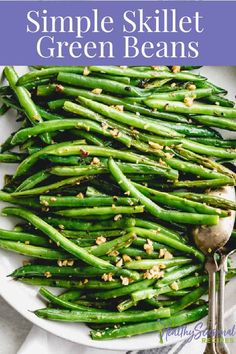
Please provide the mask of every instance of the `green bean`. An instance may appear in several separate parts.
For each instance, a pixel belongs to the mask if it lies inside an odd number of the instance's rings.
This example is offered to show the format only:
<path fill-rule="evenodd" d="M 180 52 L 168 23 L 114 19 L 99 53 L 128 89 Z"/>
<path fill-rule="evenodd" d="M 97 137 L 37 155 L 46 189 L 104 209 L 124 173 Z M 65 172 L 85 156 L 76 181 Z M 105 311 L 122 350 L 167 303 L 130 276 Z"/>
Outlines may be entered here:
<path fill-rule="evenodd" d="M 0 239 L 4 239 L 5 240 L 22 242 L 26 244 L 30 244 L 36 246 L 48 247 L 50 246 L 49 242 L 45 239 L 45 237 L 33 234 L 22 232 L 12 231 L 0 229 Z"/>
<path fill-rule="evenodd" d="M 205 194 L 194 193 L 186 192 L 173 192 L 174 195 L 183 197 L 187 199 L 203 203 L 205 203 L 214 207 L 219 208 L 230 210 L 236 210 L 236 202 L 233 202 L 223 198 L 211 195 Z"/>
<path fill-rule="evenodd" d="M 129 125 L 136 128 L 140 128 L 154 133 L 158 135 L 169 137 L 177 137 L 182 135 L 177 133 L 173 130 L 169 128 L 157 126 L 155 123 L 150 121 L 148 124 L 139 117 L 131 113 L 121 112 L 114 108 L 95 101 L 89 100 L 83 97 L 79 97 L 79 102 L 87 108 L 92 109 L 92 110 L 105 116 L 106 117 L 111 118 L 115 120 Z M 67 101 L 64 106 L 68 105 Z"/>
<path fill-rule="evenodd" d="M 1 162 L 4 163 L 18 163 L 23 160 L 24 156 L 24 155 L 16 153 L 2 153 L 4 154 L 0 154 L 0 164 Z"/>
<path fill-rule="evenodd" d="M 3 116 L 9 109 L 9 107 L 5 104 L 3 103 L 1 107 L 0 108 L 0 116 Z"/>
<path fill-rule="evenodd" d="M 50 175 L 50 173 L 46 170 L 42 170 L 38 172 L 37 172 L 34 174 L 25 179 L 16 189 L 15 192 L 22 191 L 24 191 L 32 188 L 36 185 L 47 179 Z"/>
<path fill-rule="evenodd" d="M 93 134 L 86 131 L 80 130 L 74 130 L 71 132 L 74 136 L 85 139 L 87 143 L 88 142 L 98 146 L 104 146 L 104 142 L 101 138 L 97 136 L 93 133 Z"/>
<path fill-rule="evenodd" d="M 236 148 L 236 140 L 225 140 L 221 139 L 205 138 L 193 138 L 193 140 L 203 144 L 216 146 L 228 148 Z"/>
<path fill-rule="evenodd" d="M 171 78 L 182 81 L 201 81 L 205 80 L 205 78 L 199 75 L 195 75 L 190 73 L 184 72 L 175 73 L 175 74 L 168 71 L 166 71 L 166 68 L 162 69 L 163 67 L 158 68 L 158 70 L 148 71 L 144 71 L 136 70 L 129 68 L 122 68 L 115 66 L 91 66 L 90 65 L 89 70 L 98 72 L 107 73 L 114 75 L 129 76 L 129 77 L 140 78 L 161 78 L 159 79 Z"/>
<path fill-rule="evenodd" d="M 207 305 L 202 305 L 190 310 L 187 310 L 173 316 L 171 316 L 171 320 L 169 319 L 163 320 L 130 325 L 120 326 L 122 327 L 102 330 L 95 330 L 91 331 L 92 339 L 97 340 L 106 340 L 125 337 L 128 337 L 140 334 L 157 331 L 161 331 L 163 329 L 172 327 L 173 328 L 181 326 L 188 323 L 194 322 L 202 318 L 207 315 L 208 309 Z"/>
<path fill-rule="evenodd" d="M 18 166 L 15 177 L 16 177 L 25 173 L 29 170 L 28 169 L 36 163 L 38 159 L 44 155 L 51 153 L 55 148 L 64 147 L 68 145 L 68 144 L 73 145 L 78 145 L 84 142 L 85 141 L 78 140 L 80 141 L 68 142 L 64 142 L 50 146 L 47 146 L 34 153 L 28 157 Z"/>
<path fill-rule="evenodd" d="M 31 277 L 33 278 L 18 278 L 18 280 L 26 284 L 34 285 L 45 286 L 55 287 L 68 289 L 73 288 L 77 289 L 94 290 L 103 289 L 101 290 L 112 291 L 109 289 L 119 289 L 121 285 L 121 282 L 117 280 L 113 280 L 112 282 L 108 282 L 93 280 L 86 281 L 86 279 L 80 280 L 69 280 L 59 279 L 49 278 L 43 277 L 45 278 L 35 277 L 37 278 Z"/>
<path fill-rule="evenodd" d="M 76 208 L 56 211 L 55 214 L 56 214 L 69 217 L 78 217 L 90 215 L 96 216 L 97 215 L 111 215 L 126 214 L 143 213 L 144 211 L 144 207 L 142 206 L 111 206 L 106 207 L 100 207 L 84 208 L 80 208 L 76 209 Z"/>
<path fill-rule="evenodd" d="M 65 291 L 59 295 L 58 294 L 58 298 L 59 298 L 66 301 L 75 301 L 79 299 L 80 299 L 82 292 L 80 290 L 76 289 L 70 289 Z"/>
<path fill-rule="evenodd" d="M 153 241 L 152 244 L 154 251 L 158 251 L 162 249 L 166 249 L 167 250 L 173 254 L 177 253 L 176 252 L 176 250 L 172 248 L 158 242 Z M 144 239 L 138 237 L 133 241 L 133 245 L 138 246 L 136 247 L 141 247 L 143 250 L 143 247 L 146 243 L 147 241 Z M 145 251 L 146 255 L 146 258 L 154 258 L 154 257 L 150 257 L 148 256 L 153 256 L 151 255 L 153 254 L 148 255 Z M 157 254 L 155 253 L 153 253 L 154 256 L 155 254 L 155 258 L 157 258 Z M 128 254 L 128 251 L 130 250 L 127 250 L 126 254 Z M 140 250 L 136 249 L 134 249 L 138 251 Z M 144 258 L 143 256 L 142 258 Z"/>
<path fill-rule="evenodd" d="M 125 176 L 114 161 L 113 159 L 110 159 L 108 164 L 111 172 L 113 176 L 120 186 L 125 192 L 129 191 L 131 196 L 138 199 L 142 205 L 144 205 L 146 210 L 150 212 L 154 216 L 163 220 L 172 221 L 176 221 L 184 223 L 209 224 L 218 224 L 218 216 L 214 215 L 193 214 L 187 213 L 180 213 L 173 211 L 167 211 L 162 209 L 148 198 L 141 193 Z"/>
<path fill-rule="evenodd" d="M 235 105 L 235 103 L 234 102 L 227 99 L 218 95 L 213 94 L 209 96 L 203 98 L 202 101 L 206 103 L 215 104 L 226 107 L 234 107 Z"/>
<path fill-rule="evenodd" d="M 131 230 L 134 232 L 139 236 L 145 238 L 147 238 L 154 241 L 160 242 L 175 249 L 185 253 L 194 255 L 198 260 L 202 262 L 204 261 L 204 257 L 202 253 L 192 246 L 183 243 L 177 240 L 173 239 L 154 230 L 149 229 L 145 229 L 137 227 L 133 227 L 129 230 Z"/>
<path fill-rule="evenodd" d="M 93 245 L 94 245 L 94 239 L 88 239 L 90 238 L 85 239 L 81 239 L 77 238 L 79 239 L 73 239 L 72 242 L 73 242 L 77 245 L 81 247 L 85 247 L 83 248 L 89 247 Z"/>
<path fill-rule="evenodd" d="M 162 225 L 156 223 L 156 222 L 135 218 L 134 222 L 132 226 L 134 226 L 149 229 L 153 229 L 166 235 L 177 240 L 181 240 L 183 238 L 175 231 L 165 227 Z"/>
<path fill-rule="evenodd" d="M 151 321 L 160 318 L 166 318 L 170 317 L 170 312 L 169 308 L 164 308 L 147 311 L 137 311 L 133 312 L 117 313 L 105 311 L 97 310 L 92 311 L 88 309 L 87 311 L 72 310 L 70 311 L 66 310 L 52 309 L 47 308 L 43 309 L 37 310 L 36 309 L 35 314 L 39 317 L 45 318 L 58 321 L 72 322 L 103 323 L 111 323 L 134 322 Z"/>
<path fill-rule="evenodd" d="M 90 297 L 92 297 L 96 299 L 105 299 L 103 300 L 115 298 L 127 295 L 132 293 L 141 288 L 144 289 L 148 287 L 154 283 L 156 281 L 152 279 L 146 279 L 144 280 L 143 280 L 121 287 L 117 289 L 105 291 L 96 292 L 90 295 Z"/>
<path fill-rule="evenodd" d="M 65 236 L 69 238 L 75 239 L 82 238 L 91 238 L 95 239 L 100 236 L 102 236 L 106 238 L 117 237 L 123 235 L 125 232 L 125 230 L 121 230 L 117 229 L 115 230 L 110 230 L 92 231 L 83 231 L 65 230 L 61 230 L 61 233 Z"/>
<path fill-rule="evenodd" d="M 166 296 L 171 297 L 175 297 L 173 298 L 179 297 L 183 297 L 187 295 L 190 295 L 188 294 L 192 291 L 188 290 L 180 290 L 176 291 L 173 291 L 166 294 Z"/>
<path fill-rule="evenodd" d="M 110 305 L 105 302 L 106 301 L 101 302 L 103 301 L 92 301 L 80 299 L 75 301 L 76 304 L 86 306 L 90 308 L 96 308 L 96 310 L 101 309 L 107 309 L 111 307 L 113 306 L 108 306 Z"/>
<path fill-rule="evenodd" d="M 24 110 L 16 101 L 11 98 L 2 96 L 1 99 L 1 101 L 7 105 L 8 107 L 16 110 L 21 113 L 25 112 L 24 111 Z"/>
<path fill-rule="evenodd" d="M 69 100 L 69 98 L 67 97 L 65 98 L 64 98 L 53 100 L 48 102 L 48 105 L 49 109 L 53 111 L 53 110 L 57 110 L 62 108 L 63 107 L 65 102 Z"/>
<path fill-rule="evenodd" d="M 181 311 L 187 307 L 191 305 L 201 298 L 200 297 L 206 293 L 207 291 L 207 287 L 199 287 L 183 297 L 180 301 L 178 301 L 172 305 L 170 307 L 171 310 L 171 314 L 174 314 Z"/>
<path fill-rule="evenodd" d="M 140 257 L 144 259 L 155 259 L 157 258 L 157 254 L 158 253 L 154 252 L 150 254 L 149 254 L 142 250 L 135 248 L 133 248 L 129 246 L 128 248 L 123 248 L 119 249 L 119 254 L 124 255 L 128 255 L 130 257 Z M 136 246 L 137 246 L 137 243 L 133 243 L 135 242 L 131 243 Z M 145 242 L 144 243 L 145 245 Z"/>
<path fill-rule="evenodd" d="M 66 309 L 73 310 L 84 311 L 88 311 L 88 310 L 92 312 L 97 310 L 92 308 L 89 308 L 85 306 L 77 304 L 64 300 L 59 297 L 54 295 L 49 291 L 43 287 L 39 289 L 39 294 L 49 301 L 51 303 Z M 99 310 L 99 311 L 103 312 L 103 310 Z"/>
<path fill-rule="evenodd" d="M 120 313 L 121 312 L 128 310 L 128 309 L 133 307 L 136 306 L 135 302 L 131 299 L 127 299 L 123 301 L 117 305 L 117 309 Z"/>
<path fill-rule="evenodd" d="M 91 72 L 100 73 L 107 73 L 111 75 L 115 75 L 124 76 L 127 74 L 128 77 L 141 78 L 145 79 L 146 78 L 150 78 L 148 79 L 154 78 L 159 75 L 160 72 L 168 72 L 170 71 L 167 66 L 159 66 L 157 70 L 150 70 L 153 68 L 149 67 L 145 67 L 145 70 L 141 70 L 140 67 L 128 67 L 108 66 L 90 66 L 89 69 Z"/>
<path fill-rule="evenodd" d="M 183 136 L 183 135 L 191 137 L 200 137 L 213 138 L 220 137 L 218 133 L 212 129 L 200 126 L 198 126 L 191 124 L 181 123 L 177 123 L 173 126 L 172 122 L 157 120 L 156 118 L 155 122 L 159 125 L 167 127 L 172 129 Z"/>
<path fill-rule="evenodd" d="M 147 99 L 145 102 L 149 107 L 158 109 L 159 110 L 170 111 L 170 112 L 190 114 L 199 114 L 228 118 L 236 118 L 236 109 L 232 108 L 224 107 L 216 105 L 210 105 L 202 103 L 194 103 L 190 106 L 188 106 L 184 103 L 180 102 L 163 100 L 151 99 Z"/>
<path fill-rule="evenodd" d="M 187 149 L 200 154 L 213 156 L 223 158 L 232 158 L 232 159 L 236 158 L 236 148 L 235 150 L 231 149 L 228 151 L 222 148 L 218 147 L 213 147 L 210 145 L 206 145 L 193 141 L 185 139 L 182 139 L 182 146 Z"/>
<path fill-rule="evenodd" d="M 57 79 L 60 82 L 75 86 L 90 88 L 94 89 L 98 88 L 108 92 L 110 92 L 127 96 L 141 96 L 142 92 L 142 90 L 136 87 L 118 82 L 110 80 L 80 75 L 75 74 L 71 73 L 67 73 L 59 72 Z"/>
<path fill-rule="evenodd" d="M 209 126 L 217 127 L 223 129 L 234 131 L 236 131 L 236 123 L 235 121 L 224 118 L 222 118 L 206 115 L 194 115 L 192 118 L 192 119 L 201 124 L 203 124 Z"/>
<path fill-rule="evenodd" d="M 113 196 L 115 197 L 106 196 L 88 197 L 84 198 L 65 196 L 60 197 L 58 196 L 40 196 L 40 203 L 45 206 L 54 207 L 96 207 L 101 205 L 106 206 L 104 205 L 110 206 L 114 205 L 119 206 L 125 206 L 123 205 L 131 206 L 135 204 L 137 204 L 137 200 L 133 198 L 125 197 L 119 197 Z"/>
<path fill-rule="evenodd" d="M 74 156 L 62 157 L 54 155 L 47 155 L 47 154 L 45 155 L 40 157 L 40 159 L 45 159 L 56 164 L 65 165 L 77 165 L 79 163 L 83 162 L 81 158 L 82 157 Z"/>
<path fill-rule="evenodd" d="M 196 162 L 201 165 L 205 167 L 209 168 L 232 178 L 236 178 L 236 175 L 230 170 L 222 165 L 211 159 L 204 156 L 199 155 L 193 152 L 182 148 L 183 147 L 176 146 L 175 148 L 180 155 L 185 159 Z"/>
<path fill-rule="evenodd" d="M 0 94 L 1 96 L 10 95 L 12 94 L 12 91 L 10 87 L 5 85 L 6 86 L 1 86 L 0 89 Z"/>
<path fill-rule="evenodd" d="M 0 248 L 6 249 L 7 250 L 25 255 L 32 257 L 35 257 L 45 259 L 53 259 L 51 260 L 58 259 L 64 259 L 68 258 L 68 254 L 60 251 L 48 248 L 30 245 L 23 243 L 5 240 L 0 239 Z"/>
<path fill-rule="evenodd" d="M 135 261 L 131 261 L 126 263 L 125 266 L 128 269 L 134 269 L 138 270 L 139 269 L 143 270 L 150 269 L 157 265 L 162 265 L 166 267 L 166 268 L 178 265 L 188 264 L 192 262 L 192 260 L 188 258 L 180 257 L 175 257 L 171 259 L 144 259 Z M 192 267 L 188 265 L 187 268 L 191 268 Z"/>
<path fill-rule="evenodd" d="M 16 86 L 16 83 L 18 79 L 17 75 L 13 67 L 8 66 L 4 68 L 4 73 L 10 85 L 14 92 L 17 96 L 22 107 L 25 111 L 28 117 L 33 124 L 37 123 L 41 121 L 41 118 L 34 104 L 29 95 L 28 91 L 24 88 Z"/>
<path fill-rule="evenodd" d="M 197 188 L 203 189 L 214 188 L 223 186 L 228 185 L 235 185 L 235 181 L 233 179 L 217 178 L 219 179 L 207 180 L 193 180 L 180 181 L 174 182 L 174 186 L 177 188 L 187 187 L 188 188 L 199 189 Z"/>
<path fill-rule="evenodd" d="M 43 118 L 48 121 L 53 120 L 61 120 L 65 118 L 61 115 L 53 113 L 47 110 L 40 106 L 37 106 L 37 108 Z"/>
<path fill-rule="evenodd" d="M 168 285 L 161 288 L 155 288 L 157 289 L 151 288 L 147 288 L 143 290 L 137 291 L 136 292 L 132 294 L 133 301 L 137 302 L 145 299 L 149 299 L 159 295 L 162 294 L 166 294 L 172 291 L 171 285 Z M 198 286 L 203 283 L 205 283 L 209 280 L 207 275 L 198 275 L 196 276 L 190 276 L 183 279 L 180 278 L 180 279 L 176 281 L 176 288 L 175 293 L 179 290 L 184 289 L 191 287 Z"/>
<path fill-rule="evenodd" d="M 7 152 L 12 149 L 11 140 L 13 136 L 15 133 L 16 132 L 12 133 L 1 145 L 0 148 L 0 152 L 2 153 Z"/>
<path fill-rule="evenodd" d="M 45 132 L 52 132 L 60 130 L 66 130 L 74 128 L 79 129 L 84 129 L 90 131 L 90 130 L 94 132 L 99 133 L 107 137 L 112 137 L 123 143 L 128 146 L 132 145 L 131 144 L 131 138 L 121 132 L 116 135 L 113 134 L 113 130 L 109 131 L 110 130 L 104 130 L 98 123 L 87 120 L 69 119 L 63 120 L 55 120 L 41 123 L 34 127 L 30 128 L 26 128 L 19 131 L 13 136 L 12 140 L 12 144 L 22 143 L 22 142 L 26 141 L 29 137 L 38 135 Z"/>
<path fill-rule="evenodd" d="M 145 302 L 146 303 L 149 305 L 150 305 L 155 308 L 157 308 L 165 306 L 170 306 L 174 304 L 175 302 L 175 300 L 158 300 L 155 298 L 151 298 L 153 299 L 146 299 Z"/>
<path fill-rule="evenodd" d="M 135 238 L 137 236 L 133 233 L 131 232 L 124 235 L 110 241 L 105 242 L 99 245 L 94 246 L 87 248 L 87 251 L 96 256 L 102 256 L 110 253 L 114 251 L 115 250 L 119 250 L 119 248 L 121 248 L 129 246 Z"/>
<path fill-rule="evenodd" d="M 212 93 L 212 89 L 210 88 L 201 88 L 203 89 L 189 90 L 179 90 L 168 93 L 160 93 L 154 94 L 148 97 L 148 99 L 166 100 L 169 101 L 181 101 L 185 99 L 185 98 L 189 98 L 196 99 L 208 96 Z"/>
<path fill-rule="evenodd" d="M 17 191 L 11 194 L 14 197 L 24 196 L 33 195 L 37 195 L 41 194 L 54 190 L 58 189 L 67 185 L 76 185 L 80 184 L 80 182 L 87 180 L 88 180 L 89 177 L 85 176 L 80 176 L 78 177 L 73 177 L 61 180 L 57 182 L 53 183 L 49 185 L 43 186 L 38 187 L 27 190 L 25 190 Z"/>
<path fill-rule="evenodd" d="M 56 277 L 62 278 L 66 277 L 73 278 L 95 278 L 104 275 L 104 269 L 101 269 L 90 266 L 81 267 L 75 266 L 61 266 L 45 265 L 41 265 L 33 264 L 31 265 L 27 265 L 17 269 L 13 272 L 10 276 L 14 278 L 33 277 L 43 277 L 46 272 L 49 272 L 52 277 Z M 116 271 L 111 274 L 119 274 L 119 270 Z"/>
<path fill-rule="evenodd" d="M 219 215 L 223 217 L 228 215 L 228 213 L 224 211 L 210 207 L 204 204 L 197 202 L 191 201 L 187 199 L 171 194 L 163 192 L 160 192 L 156 190 L 146 187 L 136 183 L 132 184 L 137 187 L 143 194 L 147 196 L 154 201 L 156 201 L 162 204 L 174 207 L 174 208 L 186 211 L 193 212 L 198 212 L 204 214 L 208 214 Z"/>
<path fill-rule="evenodd" d="M 159 288 L 161 288 L 167 285 L 172 283 L 177 280 L 186 276 L 192 273 L 202 269 L 202 265 L 201 264 L 199 265 L 189 265 L 181 267 L 178 269 L 168 273 L 169 274 L 165 274 L 165 277 L 157 281 L 154 287 Z"/>
<path fill-rule="evenodd" d="M 95 74 L 91 73 L 93 75 L 91 76 L 96 76 L 96 77 L 110 80 L 120 82 L 124 84 L 129 85 L 131 82 L 130 78 L 125 76 L 109 75 L 110 74 L 99 73 L 95 72 Z"/>
<path fill-rule="evenodd" d="M 76 73 L 83 73 L 84 69 L 83 67 L 59 66 L 55 67 L 44 68 L 40 70 L 34 71 L 29 72 L 22 76 L 18 79 L 17 85 L 22 86 L 29 83 L 30 82 L 40 80 L 43 78 L 48 78 L 52 77 L 57 76 L 57 74 L 61 72 Z"/>
<path fill-rule="evenodd" d="M 17 86 L 17 83 L 18 77 L 13 67 L 9 66 L 8 66 L 4 68 L 4 73 L 12 89 L 16 95 L 19 101 L 21 106 L 24 110 L 28 118 L 33 125 L 37 124 L 40 122 L 42 122 L 42 118 L 39 113 L 35 105 L 30 96 L 29 92 L 23 87 Z M 49 134 L 48 135 L 47 133 L 43 135 L 43 139 L 48 145 L 51 141 Z"/>
<path fill-rule="evenodd" d="M 54 242 L 58 244 L 67 251 L 85 262 L 100 268 L 110 269 L 114 269 L 114 266 L 113 266 L 107 262 L 100 259 L 90 254 L 84 249 L 76 245 L 68 239 L 66 238 L 54 228 L 43 220 L 34 214 L 27 210 L 18 208 L 12 208 L 8 207 L 3 209 L 3 215 L 13 215 L 21 217 L 25 219 L 40 230 L 51 238 Z"/>
<path fill-rule="evenodd" d="M 142 173 L 143 174 L 150 174 L 159 175 L 165 177 L 169 179 L 174 180 L 178 179 L 178 172 L 170 168 L 161 168 L 158 166 L 154 166 L 142 164 L 121 163 L 117 162 L 119 167 L 124 173 L 138 174 Z M 97 166 L 55 166 L 49 171 L 53 174 L 61 176 L 77 176 L 93 174 L 102 174 L 110 172 L 107 167 L 107 162 L 104 161 Z"/>
<path fill-rule="evenodd" d="M 181 71 L 184 70 L 195 70 L 200 68 L 203 66 L 181 66 Z"/>
<path fill-rule="evenodd" d="M 58 227 L 63 230 L 63 229 L 76 230 L 86 231 L 88 230 L 90 231 L 109 230 L 121 229 L 125 227 L 132 227 L 133 225 L 133 221 L 129 219 L 122 218 L 122 219 L 114 222 L 114 220 L 107 220 L 99 222 L 99 223 L 80 221 L 77 219 L 62 218 L 58 218 L 50 216 L 49 216 L 44 218 L 44 219 L 52 225 Z"/>
<path fill-rule="evenodd" d="M 189 173 L 202 177 L 209 179 L 224 178 L 228 179 L 223 174 L 218 172 L 202 166 L 201 164 L 199 165 L 172 157 L 173 158 L 166 159 L 165 161 L 171 168 L 176 169 L 185 173 Z"/>
<path fill-rule="evenodd" d="M 225 89 L 218 86 L 208 81 L 202 81 L 200 82 L 196 82 L 195 85 L 199 88 L 207 88 L 205 87 L 209 88 L 209 86 L 212 90 L 213 94 L 220 94 L 224 95 L 228 93 L 227 92 Z"/>
<path fill-rule="evenodd" d="M 34 198 L 21 198 L 21 199 L 13 197 L 12 195 L 7 193 L 3 191 L 0 191 L 0 200 L 3 201 L 13 204 L 25 206 L 32 208 L 38 208 L 39 206 L 39 205 L 38 201 Z"/>

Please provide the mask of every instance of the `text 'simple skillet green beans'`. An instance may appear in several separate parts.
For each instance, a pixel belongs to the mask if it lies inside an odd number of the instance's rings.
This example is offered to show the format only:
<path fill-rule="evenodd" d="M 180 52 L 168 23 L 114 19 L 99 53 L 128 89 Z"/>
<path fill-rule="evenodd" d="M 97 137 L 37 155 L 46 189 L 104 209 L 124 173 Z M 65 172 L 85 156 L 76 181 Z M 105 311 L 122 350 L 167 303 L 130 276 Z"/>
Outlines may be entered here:
<path fill-rule="evenodd" d="M 68 322 L 85 322 L 91 329 L 92 340 L 108 340 L 158 331 L 170 326 L 177 327 L 199 320 L 207 314 L 207 301 L 200 299 L 207 291 L 208 276 L 204 271 L 204 256 L 192 242 L 191 225 L 217 225 L 220 219 L 228 216 L 231 210 L 236 210 L 235 203 L 207 194 L 207 190 L 229 185 L 235 185 L 236 176 L 231 164 L 236 156 L 236 139 L 224 139 L 216 128 L 235 132 L 236 109 L 233 102 L 227 99 L 225 90 L 215 85 L 200 75 L 190 72 L 196 67 L 166 67 L 75 66 L 37 67 L 19 78 L 13 67 L 7 66 L 4 71 L 6 81 L 0 89 L 0 115 L 4 116 L 9 108 L 16 110 L 21 119 L 21 127 L 3 142 L 0 153 L 0 163 L 17 164 L 15 174 L 5 177 L 5 184 L 0 193 L 0 200 L 15 205 L 2 209 L 3 216 L 17 216 L 21 221 L 11 230 L 0 229 L 0 248 L 29 257 L 30 264 L 21 265 L 9 276 L 28 285 L 41 286 L 39 293 L 51 306 L 34 311 L 36 316 L 49 320 Z M 56 295 L 44 286 L 61 288 L 61 293 Z M 236 272 L 230 265 L 227 280 L 235 276 Z"/>

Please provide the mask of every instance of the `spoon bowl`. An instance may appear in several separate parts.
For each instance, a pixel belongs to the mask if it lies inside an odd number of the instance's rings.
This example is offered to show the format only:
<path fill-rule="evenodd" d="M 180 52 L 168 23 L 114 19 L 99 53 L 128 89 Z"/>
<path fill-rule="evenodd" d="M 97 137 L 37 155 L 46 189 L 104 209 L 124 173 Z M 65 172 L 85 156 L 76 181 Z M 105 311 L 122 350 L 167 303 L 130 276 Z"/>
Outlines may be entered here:
<path fill-rule="evenodd" d="M 193 234 L 195 243 L 200 250 L 206 255 L 213 253 L 224 246 L 228 241 L 232 233 L 234 227 L 235 217 L 235 211 L 229 211 L 229 217 L 220 218 L 218 224 L 213 226 L 202 226 L 198 227 L 193 230 Z M 231 201 L 235 201 L 235 188 L 232 186 L 225 186 L 220 189 L 215 190 L 210 192 L 209 194 L 215 196 L 223 198 Z"/>

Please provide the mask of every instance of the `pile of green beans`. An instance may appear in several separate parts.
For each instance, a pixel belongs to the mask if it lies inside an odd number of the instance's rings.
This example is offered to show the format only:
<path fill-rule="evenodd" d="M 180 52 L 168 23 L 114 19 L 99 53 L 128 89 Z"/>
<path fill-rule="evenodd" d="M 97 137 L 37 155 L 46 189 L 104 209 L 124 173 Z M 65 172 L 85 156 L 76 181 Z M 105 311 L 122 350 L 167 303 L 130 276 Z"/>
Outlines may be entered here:
<path fill-rule="evenodd" d="M 236 128 L 234 103 L 225 97 L 226 91 L 210 82 L 206 78 L 190 71 L 195 67 L 144 67 L 90 66 L 34 67 L 20 78 L 12 66 L 4 69 L 5 82 L 0 89 L 0 115 L 4 115 L 10 108 L 16 110 L 22 126 L 2 143 L 0 154 L 0 163 L 17 164 L 14 175 L 5 175 L 5 182 L 0 194 L 0 201 L 12 204 L 1 211 L 4 216 L 14 216 L 23 220 L 11 230 L 0 229 L 0 248 L 29 257 L 28 262 L 12 272 L 11 277 L 26 284 L 41 286 L 39 293 L 51 306 L 35 311 L 36 316 L 51 320 L 69 322 L 85 322 L 91 329 L 91 337 L 95 340 L 107 340 L 162 330 L 167 327 L 176 327 L 199 320 L 207 314 L 207 301 L 199 300 L 207 291 L 208 276 L 204 271 L 205 256 L 194 245 L 191 235 L 191 226 L 196 225 L 217 225 L 220 219 L 228 216 L 231 210 L 236 210 L 236 203 L 207 194 L 208 190 L 236 183 L 236 176 L 232 161 L 236 159 L 236 139 L 224 139 L 215 127 L 234 132 Z M 55 295 L 44 286 L 62 288 L 60 295 Z M 229 267 L 228 280 L 236 274 L 235 269 Z"/>

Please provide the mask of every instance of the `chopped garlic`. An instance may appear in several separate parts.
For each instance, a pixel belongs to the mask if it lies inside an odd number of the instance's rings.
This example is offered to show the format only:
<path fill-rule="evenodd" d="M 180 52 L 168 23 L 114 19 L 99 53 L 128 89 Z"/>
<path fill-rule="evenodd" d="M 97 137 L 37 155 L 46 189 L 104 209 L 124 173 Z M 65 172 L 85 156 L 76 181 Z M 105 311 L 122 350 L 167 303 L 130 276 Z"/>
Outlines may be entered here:
<path fill-rule="evenodd" d="M 172 289 L 177 291 L 179 289 L 178 285 L 176 281 L 174 281 L 170 286 Z"/>
<path fill-rule="evenodd" d="M 150 141 L 148 143 L 151 148 L 159 150 L 159 149 L 163 149 L 163 146 L 157 143 Z"/>
<path fill-rule="evenodd" d="M 85 67 L 83 71 L 83 75 L 86 76 L 88 76 L 90 73 L 89 69 L 87 68 L 89 67 Z"/>
<path fill-rule="evenodd" d="M 122 214 L 118 214 L 114 216 L 114 221 L 117 221 L 121 219 L 122 218 Z"/>
<path fill-rule="evenodd" d="M 47 279 L 48 278 L 52 277 L 52 274 L 48 271 L 44 273 L 44 275 Z"/>
<path fill-rule="evenodd" d="M 122 256 L 124 262 L 126 262 L 124 263 L 128 262 L 132 261 L 131 257 L 125 254 Z"/>
<path fill-rule="evenodd" d="M 105 281 L 105 282 L 109 281 L 109 282 L 113 280 L 113 274 L 111 273 L 104 273 L 101 278 L 103 278 L 101 279 Z"/>
<path fill-rule="evenodd" d="M 122 280 L 122 285 L 126 285 L 124 286 L 129 285 L 130 281 L 131 280 L 127 277 L 120 276 L 121 282 Z"/>
<path fill-rule="evenodd" d="M 145 243 L 143 247 L 147 254 L 152 254 L 154 249 L 153 247 L 153 243 L 152 241 L 148 239 L 147 242 L 148 243 Z"/>
<path fill-rule="evenodd" d="M 122 267 L 123 263 L 123 259 L 122 258 L 116 263 L 116 267 L 120 267 L 118 268 Z"/>
<path fill-rule="evenodd" d="M 106 238 L 103 236 L 99 236 L 98 238 L 97 236 L 96 243 L 98 245 L 102 244 L 106 242 Z"/>
<path fill-rule="evenodd" d="M 172 66 L 172 71 L 173 73 L 177 73 L 180 72 L 181 68 L 181 66 Z"/>
<path fill-rule="evenodd" d="M 91 91 L 93 94 L 100 95 L 102 93 L 102 89 L 98 88 L 96 88 Z"/>
<path fill-rule="evenodd" d="M 150 269 L 145 272 L 144 275 L 144 279 L 156 279 L 163 278 L 164 276 L 164 272 L 162 271 L 160 271 L 160 269 L 159 265 L 155 265 L 157 266 L 154 266 Z"/>
<path fill-rule="evenodd" d="M 191 91 L 195 90 L 196 88 L 197 87 L 193 84 L 189 84 L 188 86 L 187 84 L 187 89 Z"/>
<path fill-rule="evenodd" d="M 84 197 L 83 193 L 81 192 L 75 196 L 78 198 L 83 199 Z"/>
<path fill-rule="evenodd" d="M 122 105 L 111 105 L 111 109 L 112 108 L 120 112 L 123 112 L 124 110 L 124 106 Z"/>
<path fill-rule="evenodd" d="M 191 107 L 193 105 L 194 99 L 190 97 L 185 97 L 184 100 L 184 104 L 189 107 Z"/>

